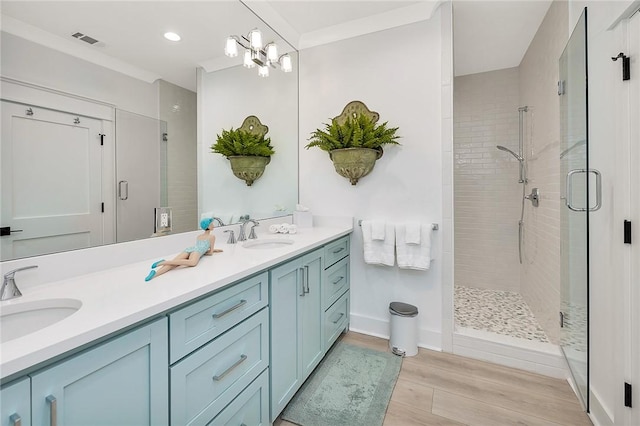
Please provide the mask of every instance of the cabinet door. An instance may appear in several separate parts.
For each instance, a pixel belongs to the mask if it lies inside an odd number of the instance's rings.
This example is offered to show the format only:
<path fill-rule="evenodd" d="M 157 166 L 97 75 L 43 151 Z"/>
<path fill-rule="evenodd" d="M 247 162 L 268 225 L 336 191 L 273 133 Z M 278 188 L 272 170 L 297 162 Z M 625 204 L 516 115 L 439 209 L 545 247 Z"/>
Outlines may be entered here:
<path fill-rule="evenodd" d="M 30 382 L 30 381 L 28 377 L 3 387 L 0 391 L 0 426 L 14 426 L 19 424 L 22 426 L 31 426 Z"/>
<path fill-rule="evenodd" d="M 298 314 L 300 307 L 300 301 L 304 296 L 304 290 L 301 279 L 301 273 L 303 264 L 302 259 L 296 259 L 270 271 L 270 297 L 271 333 L 271 420 L 273 421 L 284 408 L 302 383 L 299 353 L 301 331 L 298 327 Z"/>
<path fill-rule="evenodd" d="M 301 272 L 301 278 L 306 289 L 304 297 L 300 298 L 301 306 L 298 323 L 301 333 L 301 345 L 300 352 L 301 358 L 302 376 L 303 382 L 318 364 L 322 358 L 323 354 L 323 330 L 322 325 L 323 319 L 323 315 L 321 291 L 323 272 L 323 249 L 308 254 L 303 257 L 303 268 Z"/>
<path fill-rule="evenodd" d="M 33 423 L 38 425 L 55 424 L 62 426 L 164 425 L 168 424 L 168 363 L 167 320 L 164 318 L 153 323 L 130 332 L 79 354 L 32 376 L 32 409 Z"/>

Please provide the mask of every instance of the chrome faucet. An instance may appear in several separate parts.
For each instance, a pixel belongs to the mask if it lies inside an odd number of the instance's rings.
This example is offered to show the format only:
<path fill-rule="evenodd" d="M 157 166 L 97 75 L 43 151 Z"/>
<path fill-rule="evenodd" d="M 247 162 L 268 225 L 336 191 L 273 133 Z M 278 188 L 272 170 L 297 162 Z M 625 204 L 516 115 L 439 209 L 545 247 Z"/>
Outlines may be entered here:
<path fill-rule="evenodd" d="M 225 226 L 224 222 L 219 218 L 217 217 L 212 217 L 212 220 L 218 222 L 219 226 Z"/>
<path fill-rule="evenodd" d="M 22 294 L 18 288 L 15 282 L 14 276 L 16 272 L 24 270 L 29 269 L 37 268 L 37 264 L 25 267 L 20 268 L 7 272 L 4 276 L 3 282 L 0 291 L 0 300 L 4 301 L 22 296 Z"/>
<path fill-rule="evenodd" d="M 236 239 L 233 230 L 225 230 L 224 233 L 229 233 L 229 237 L 227 241 L 227 244 L 236 244 Z"/>
<path fill-rule="evenodd" d="M 243 241 L 247 240 L 245 229 L 247 225 L 247 223 L 253 223 L 248 239 L 256 239 L 257 237 L 256 233 L 255 232 L 255 226 L 259 225 L 259 222 L 253 219 L 249 219 L 245 221 L 243 221 L 240 225 L 240 230 L 238 238 L 238 241 Z"/>

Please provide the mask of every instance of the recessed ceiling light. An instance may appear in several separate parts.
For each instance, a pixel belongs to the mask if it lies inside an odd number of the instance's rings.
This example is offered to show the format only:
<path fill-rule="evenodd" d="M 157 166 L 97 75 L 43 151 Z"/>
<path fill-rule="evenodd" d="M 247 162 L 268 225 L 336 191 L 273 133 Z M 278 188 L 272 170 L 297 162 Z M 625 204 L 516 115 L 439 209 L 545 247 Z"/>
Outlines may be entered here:
<path fill-rule="evenodd" d="M 164 35 L 165 38 L 171 41 L 180 41 L 181 39 L 181 37 L 177 34 L 173 32 L 166 32 Z"/>

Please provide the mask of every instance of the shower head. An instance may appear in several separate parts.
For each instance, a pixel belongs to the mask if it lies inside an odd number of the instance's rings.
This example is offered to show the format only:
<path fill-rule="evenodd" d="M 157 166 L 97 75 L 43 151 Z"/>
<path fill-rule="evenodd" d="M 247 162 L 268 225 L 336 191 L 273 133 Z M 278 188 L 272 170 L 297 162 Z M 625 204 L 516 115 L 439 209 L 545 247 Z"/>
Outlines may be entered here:
<path fill-rule="evenodd" d="M 503 146 L 499 145 L 497 145 L 496 148 L 503 151 L 507 152 L 514 156 L 519 162 L 523 162 L 524 160 L 522 157 L 511 150 Z"/>

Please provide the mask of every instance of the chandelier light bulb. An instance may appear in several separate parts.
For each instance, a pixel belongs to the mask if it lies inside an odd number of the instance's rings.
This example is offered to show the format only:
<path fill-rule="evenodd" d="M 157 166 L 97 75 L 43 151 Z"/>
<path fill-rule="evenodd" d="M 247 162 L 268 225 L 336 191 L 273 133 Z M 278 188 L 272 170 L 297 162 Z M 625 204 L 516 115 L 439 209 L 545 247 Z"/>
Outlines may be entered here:
<path fill-rule="evenodd" d="M 291 57 L 287 54 L 285 54 L 280 58 L 280 62 L 281 70 L 286 73 L 291 72 L 292 72 L 292 61 Z"/>
<path fill-rule="evenodd" d="M 268 43 L 266 47 L 266 53 L 267 59 L 271 62 L 277 62 L 278 58 L 278 54 L 277 47 L 275 43 Z"/>
<path fill-rule="evenodd" d="M 259 67 L 258 74 L 261 77 L 268 77 L 269 75 L 269 67 L 265 65 Z"/>
<path fill-rule="evenodd" d="M 250 47 L 255 50 L 260 50 L 263 46 L 262 41 L 262 37 L 261 33 L 258 29 L 254 29 L 249 33 L 249 37 Z"/>
<path fill-rule="evenodd" d="M 236 57 L 238 54 L 237 44 L 235 39 L 232 37 L 228 37 L 226 41 L 225 50 L 225 55 L 229 57 Z"/>
<path fill-rule="evenodd" d="M 244 67 L 249 68 L 254 68 L 255 66 L 255 64 L 252 59 L 251 50 L 247 49 L 245 49 L 243 64 Z"/>

